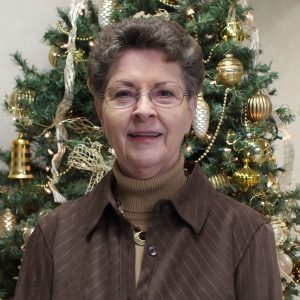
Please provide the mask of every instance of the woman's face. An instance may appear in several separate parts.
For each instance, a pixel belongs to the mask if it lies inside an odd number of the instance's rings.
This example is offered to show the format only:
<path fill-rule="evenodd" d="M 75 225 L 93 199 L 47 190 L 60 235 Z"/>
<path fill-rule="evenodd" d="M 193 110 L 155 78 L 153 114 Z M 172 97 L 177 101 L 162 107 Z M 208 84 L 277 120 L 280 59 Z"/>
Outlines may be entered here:
<path fill-rule="evenodd" d="M 196 97 L 192 97 L 188 100 L 186 96 L 179 106 L 168 108 L 155 106 L 149 99 L 147 93 L 142 93 L 135 105 L 131 107 L 122 109 L 109 108 L 105 102 L 96 101 L 96 108 L 105 134 L 110 144 L 115 151 L 121 171 L 126 175 L 134 178 L 145 179 L 162 173 L 166 171 L 176 163 L 179 158 L 180 152 L 180 148 L 184 135 L 189 132 L 196 107 Z M 185 93 L 186 92 L 182 77 L 180 66 L 177 62 L 165 62 L 163 59 L 163 54 L 160 50 L 140 49 L 128 49 L 111 65 L 108 77 L 108 83 L 106 89 L 119 86 L 132 87 L 139 92 L 144 91 L 149 91 L 156 86 L 165 82 L 171 82 L 181 87 Z"/>

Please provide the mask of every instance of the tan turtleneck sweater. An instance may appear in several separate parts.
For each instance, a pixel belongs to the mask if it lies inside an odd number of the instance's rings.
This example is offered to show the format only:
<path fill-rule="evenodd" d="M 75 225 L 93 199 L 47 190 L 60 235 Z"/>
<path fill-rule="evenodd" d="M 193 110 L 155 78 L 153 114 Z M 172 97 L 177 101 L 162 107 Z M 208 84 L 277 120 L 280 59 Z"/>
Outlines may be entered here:
<path fill-rule="evenodd" d="M 128 177 L 122 174 L 117 161 L 115 163 L 113 167 L 113 172 L 116 179 L 119 198 L 121 205 L 126 217 L 130 222 L 144 231 L 148 230 L 151 214 L 154 206 L 158 200 L 170 198 L 185 182 L 184 165 L 184 157 L 182 154 L 178 161 L 174 166 L 164 173 L 147 179 L 136 179 Z M 136 245 L 135 273 L 136 275 L 136 286 L 139 279 L 143 254 L 144 248 L 143 246 Z"/>

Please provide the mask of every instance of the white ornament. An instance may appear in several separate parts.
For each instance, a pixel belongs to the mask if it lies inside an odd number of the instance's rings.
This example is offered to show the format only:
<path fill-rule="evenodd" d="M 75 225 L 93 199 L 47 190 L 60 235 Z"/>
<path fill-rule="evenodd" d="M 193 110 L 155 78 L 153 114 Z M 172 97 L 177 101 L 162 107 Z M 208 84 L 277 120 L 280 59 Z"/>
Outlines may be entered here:
<path fill-rule="evenodd" d="M 195 116 L 192 124 L 193 126 L 194 131 L 196 135 L 199 139 L 204 139 L 208 129 L 209 123 L 210 113 L 208 104 L 205 101 L 201 92 L 198 96 L 197 105 Z"/>
<path fill-rule="evenodd" d="M 98 20 L 100 27 L 103 27 L 111 23 L 111 15 L 116 4 L 116 1 L 114 0 L 100 0 L 98 10 Z"/>
<path fill-rule="evenodd" d="M 293 263 L 291 258 L 281 250 L 277 250 L 277 256 L 281 277 L 286 278 L 286 279 L 289 278 L 293 268 Z"/>

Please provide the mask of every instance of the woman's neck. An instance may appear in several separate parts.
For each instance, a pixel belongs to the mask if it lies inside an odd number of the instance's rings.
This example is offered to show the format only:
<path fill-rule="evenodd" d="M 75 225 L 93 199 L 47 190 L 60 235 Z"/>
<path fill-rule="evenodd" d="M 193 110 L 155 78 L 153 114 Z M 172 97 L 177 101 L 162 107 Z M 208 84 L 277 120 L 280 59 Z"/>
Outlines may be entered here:
<path fill-rule="evenodd" d="M 116 161 L 113 167 L 113 172 L 117 182 L 118 193 L 123 210 L 128 213 L 151 213 L 157 200 L 170 198 L 185 182 L 184 165 L 184 158 L 182 154 L 178 161 L 168 170 L 164 173 L 147 179 L 136 179 L 123 175 L 120 169 L 118 162 Z"/>

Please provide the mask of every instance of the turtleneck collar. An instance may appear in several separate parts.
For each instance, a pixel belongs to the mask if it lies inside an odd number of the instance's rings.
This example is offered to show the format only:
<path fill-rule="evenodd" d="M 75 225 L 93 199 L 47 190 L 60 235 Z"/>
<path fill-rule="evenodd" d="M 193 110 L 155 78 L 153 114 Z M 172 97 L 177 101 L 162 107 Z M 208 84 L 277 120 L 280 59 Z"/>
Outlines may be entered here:
<path fill-rule="evenodd" d="M 185 182 L 184 165 L 184 156 L 181 154 L 179 159 L 176 164 L 164 173 L 147 179 L 137 179 L 128 177 L 122 174 L 117 161 L 114 164 L 112 171 L 116 179 L 118 192 L 123 210 L 126 212 L 137 213 L 148 213 L 152 212 L 154 206 L 158 200 L 170 198 Z"/>

